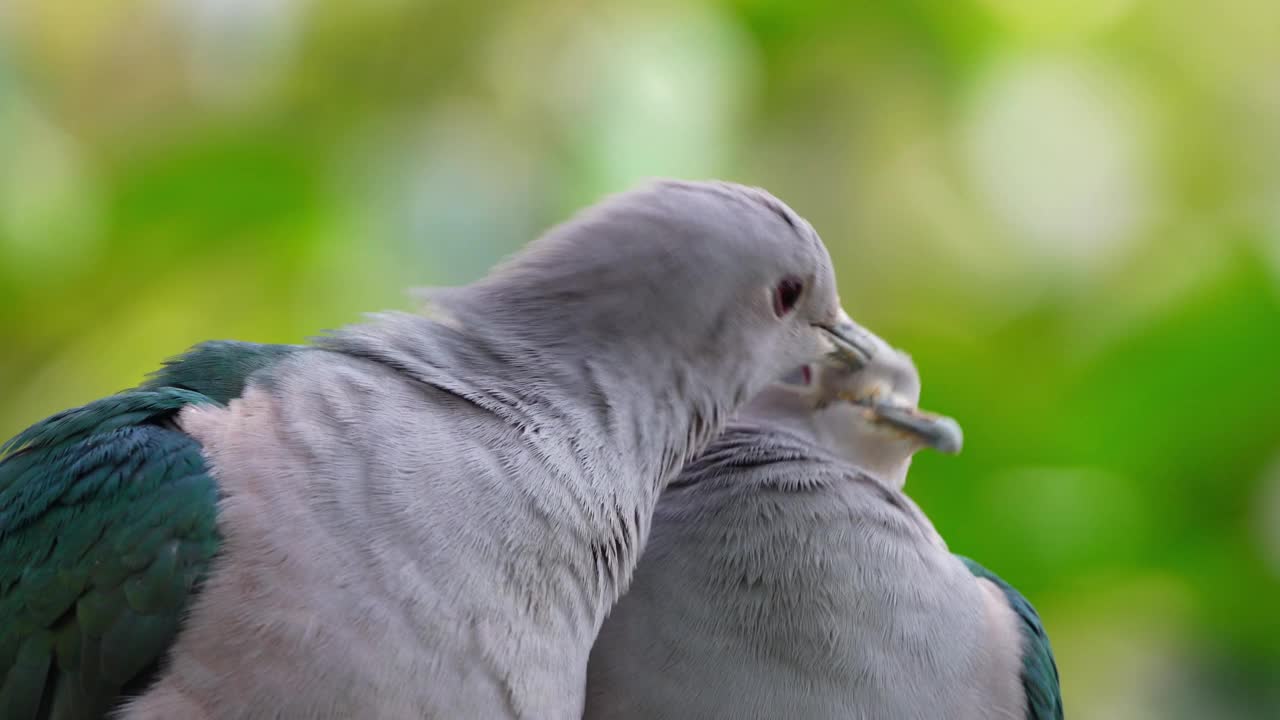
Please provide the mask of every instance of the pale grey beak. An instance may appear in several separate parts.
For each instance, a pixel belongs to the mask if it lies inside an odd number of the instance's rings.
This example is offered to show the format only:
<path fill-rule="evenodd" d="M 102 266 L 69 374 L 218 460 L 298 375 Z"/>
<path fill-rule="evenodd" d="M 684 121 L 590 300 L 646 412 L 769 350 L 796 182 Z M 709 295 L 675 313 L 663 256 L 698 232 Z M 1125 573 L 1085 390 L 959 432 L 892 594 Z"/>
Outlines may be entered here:
<path fill-rule="evenodd" d="M 918 439 L 923 445 L 948 454 L 956 454 L 961 450 L 963 443 L 963 433 L 957 421 L 948 417 L 922 411 L 915 408 L 884 402 L 877 402 L 866 406 L 870 414 L 872 422 L 889 427 Z"/>
<path fill-rule="evenodd" d="M 827 355 L 826 359 L 847 370 L 854 371 L 861 369 L 871 362 L 876 346 L 870 334 L 859 326 L 842 310 L 836 322 L 832 325 L 816 325 L 832 344 L 834 349 Z"/>

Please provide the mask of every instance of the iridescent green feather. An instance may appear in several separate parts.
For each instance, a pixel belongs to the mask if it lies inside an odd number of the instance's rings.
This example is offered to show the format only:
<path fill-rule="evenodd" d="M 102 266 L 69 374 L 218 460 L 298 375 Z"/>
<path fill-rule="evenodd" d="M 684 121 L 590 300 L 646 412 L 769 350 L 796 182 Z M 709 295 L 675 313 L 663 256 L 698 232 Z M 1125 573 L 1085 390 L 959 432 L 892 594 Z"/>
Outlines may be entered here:
<path fill-rule="evenodd" d="M 174 414 L 190 404 L 226 403 L 241 393 L 250 375 L 274 364 L 295 347 L 221 342 L 207 343 L 170 362 L 143 386 L 52 416 L 0 446 L 0 720 L 36 718 L 102 718 L 127 695 L 146 687 L 175 637 L 186 606 L 217 549 L 216 514 L 217 488 L 196 441 L 173 425 Z"/>
<path fill-rule="evenodd" d="M 196 346 L 185 354 L 166 362 L 162 368 L 151 375 L 141 387 L 145 389 L 168 387 L 187 389 L 199 393 L 220 404 L 225 404 L 240 396 L 248 377 L 265 368 L 269 368 L 288 355 L 298 351 L 303 346 L 247 343 L 234 341 L 209 341 Z"/>
<path fill-rule="evenodd" d="M 1058 671 L 1049 640 L 1039 616 L 1035 609 L 1023 595 L 999 577 L 972 559 L 956 555 L 976 577 L 987 579 L 1002 590 L 1011 608 L 1019 618 L 1022 642 L 1022 684 L 1027 697 L 1028 709 L 1027 720 L 1063 720 L 1063 708 Z"/>

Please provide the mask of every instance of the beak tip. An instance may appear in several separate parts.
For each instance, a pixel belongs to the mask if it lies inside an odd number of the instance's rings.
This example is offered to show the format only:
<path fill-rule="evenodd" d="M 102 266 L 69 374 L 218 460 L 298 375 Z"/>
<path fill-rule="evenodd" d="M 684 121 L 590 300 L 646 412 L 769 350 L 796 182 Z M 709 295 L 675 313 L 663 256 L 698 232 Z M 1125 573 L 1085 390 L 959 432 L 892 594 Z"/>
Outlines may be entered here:
<path fill-rule="evenodd" d="M 945 454 L 959 454 L 963 445 L 963 432 L 958 422 L 952 418 L 931 413 L 922 412 L 915 408 L 886 403 L 873 406 L 874 422 L 887 426 L 912 438 L 916 449 L 930 448 Z"/>
<path fill-rule="evenodd" d="M 963 433 L 958 423 L 954 419 L 944 417 L 937 420 L 938 428 L 931 444 L 933 448 L 942 453 L 954 455 L 959 453 L 963 447 Z"/>

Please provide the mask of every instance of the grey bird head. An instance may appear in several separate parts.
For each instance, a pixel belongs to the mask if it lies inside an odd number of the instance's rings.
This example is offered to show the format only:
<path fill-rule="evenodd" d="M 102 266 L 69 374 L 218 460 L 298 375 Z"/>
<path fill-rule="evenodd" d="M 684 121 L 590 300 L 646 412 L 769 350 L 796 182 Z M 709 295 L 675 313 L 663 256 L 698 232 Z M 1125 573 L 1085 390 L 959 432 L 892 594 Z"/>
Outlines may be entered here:
<path fill-rule="evenodd" d="M 759 394 L 741 411 L 744 416 L 787 425 L 814 438 L 824 448 L 852 462 L 893 488 L 903 487 L 913 454 L 928 447 L 951 455 L 959 452 L 963 443 L 962 429 L 954 419 L 918 409 L 921 386 L 919 374 L 910 356 L 866 330 L 853 325 L 845 334 L 857 338 L 858 345 L 870 350 L 871 360 L 861 367 L 809 363 L 794 370 Z"/>
<path fill-rule="evenodd" d="M 858 366 L 870 360 L 870 349 L 840 307 L 830 256 L 814 229 L 786 205 L 763 190 L 722 182 L 656 181 L 609 198 L 547 232 L 480 281 L 469 286 L 430 291 L 426 299 L 456 326 L 496 325 L 501 338 L 572 358 L 588 354 L 617 364 L 658 363 L 674 369 L 663 377 L 687 390 L 721 400 L 711 413 L 731 412 L 791 367 L 825 358 L 840 366 Z"/>

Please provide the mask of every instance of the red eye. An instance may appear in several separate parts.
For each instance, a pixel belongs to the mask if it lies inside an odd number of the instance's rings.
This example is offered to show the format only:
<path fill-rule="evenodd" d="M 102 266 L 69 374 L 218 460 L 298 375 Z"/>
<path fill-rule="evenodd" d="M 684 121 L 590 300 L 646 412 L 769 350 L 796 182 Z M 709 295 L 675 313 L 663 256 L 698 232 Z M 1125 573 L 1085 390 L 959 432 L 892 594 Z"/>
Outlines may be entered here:
<path fill-rule="evenodd" d="M 776 315 L 781 317 L 791 312 L 801 297 L 803 290 L 803 284 L 799 279 L 792 277 L 786 277 L 779 282 L 774 289 L 773 296 L 773 308 Z"/>

